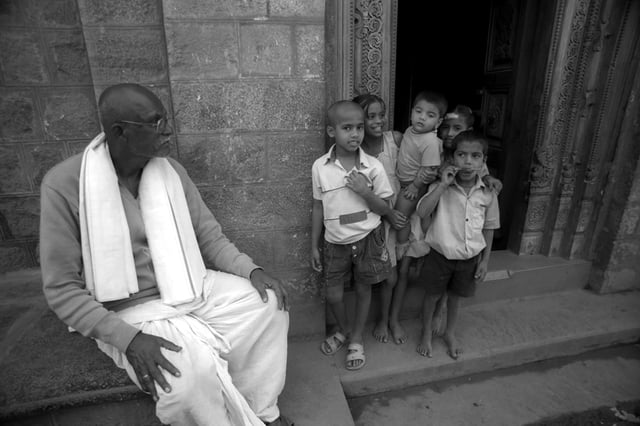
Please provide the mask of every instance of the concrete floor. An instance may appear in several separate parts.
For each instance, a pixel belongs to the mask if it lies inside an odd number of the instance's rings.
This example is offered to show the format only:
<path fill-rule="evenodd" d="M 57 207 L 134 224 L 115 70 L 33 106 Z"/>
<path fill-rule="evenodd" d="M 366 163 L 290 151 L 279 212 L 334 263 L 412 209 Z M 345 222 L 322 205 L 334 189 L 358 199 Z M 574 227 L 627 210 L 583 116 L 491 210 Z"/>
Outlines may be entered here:
<path fill-rule="evenodd" d="M 524 366 L 471 376 L 460 379 L 439 382 L 407 389 L 352 399 L 348 402 L 356 425 L 367 426 L 398 425 L 437 425 L 441 426 L 470 425 L 512 426 L 523 425 L 566 413 L 579 412 L 602 406 L 614 407 L 620 401 L 640 400 L 640 345 L 632 345 L 601 350 L 574 357 L 535 363 Z"/>

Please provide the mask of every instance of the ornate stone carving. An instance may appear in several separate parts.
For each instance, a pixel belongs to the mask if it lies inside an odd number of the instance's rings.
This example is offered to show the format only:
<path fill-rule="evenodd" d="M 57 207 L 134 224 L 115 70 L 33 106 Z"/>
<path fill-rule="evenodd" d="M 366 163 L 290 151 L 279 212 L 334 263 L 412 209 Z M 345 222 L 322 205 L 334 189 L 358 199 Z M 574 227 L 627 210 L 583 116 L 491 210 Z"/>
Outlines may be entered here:
<path fill-rule="evenodd" d="M 526 221 L 525 226 L 525 231 L 540 231 L 544 230 L 545 226 L 545 221 L 547 212 L 548 200 L 544 197 L 539 197 L 536 199 L 532 199 L 529 204 L 528 208 Z"/>
<path fill-rule="evenodd" d="M 354 84 L 354 93 L 372 93 L 381 96 L 381 80 L 383 73 L 382 67 L 383 21 L 383 9 L 382 0 L 357 0 L 355 6 L 355 37 L 356 51 L 359 52 L 359 57 L 353 59 L 359 62 L 359 66 L 354 69 L 357 75 Z"/>
<path fill-rule="evenodd" d="M 544 108 L 539 119 L 542 125 L 547 122 L 545 115 L 551 113 L 554 118 L 551 124 L 551 130 L 548 134 L 544 128 L 539 128 L 536 137 L 535 153 L 531 171 L 531 184 L 532 192 L 545 192 L 551 190 L 555 173 L 558 167 L 557 163 L 563 152 L 563 145 L 567 139 L 567 133 L 571 119 L 570 114 L 579 55 L 590 0 L 577 0 L 575 11 L 573 16 L 565 55 L 563 60 L 561 80 L 559 86 L 553 92 L 557 93 L 557 104 L 550 110 Z M 551 85 L 553 79 L 554 67 L 549 67 L 547 71 L 547 82 Z M 555 25 L 562 25 L 563 14 L 557 13 Z M 554 40 L 553 50 L 557 52 L 559 40 Z M 550 86 L 543 101 L 549 102 L 548 94 L 552 91 Z"/>
<path fill-rule="evenodd" d="M 606 111 L 606 107 L 608 104 L 608 99 L 619 58 L 621 41 L 624 36 L 624 30 L 620 30 L 618 35 L 608 71 L 606 83 L 603 93 L 600 110 L 599 111 L 586 170 L 585 181 L 588 184 L 594 184 L 597 180 L 601 169 L 602 157 L 601 130 Z M 601 48 L 605 38 L 609 38 L 612 34 L 607 28 L 608 20 L 600 19 L 599 34 L 599 48 Z M 627 22 L 629 18 L 631 5 L 631 1 L 626 1 L 623 19 L 619 27 L 623 29 L 627 27 Z"/>

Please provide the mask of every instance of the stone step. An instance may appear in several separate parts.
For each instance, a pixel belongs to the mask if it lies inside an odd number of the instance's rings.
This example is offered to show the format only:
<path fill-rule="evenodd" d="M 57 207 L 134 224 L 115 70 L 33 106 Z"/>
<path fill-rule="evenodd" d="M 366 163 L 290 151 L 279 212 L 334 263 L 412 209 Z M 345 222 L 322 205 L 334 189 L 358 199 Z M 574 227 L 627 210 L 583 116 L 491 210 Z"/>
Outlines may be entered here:
<path fill-rule="evenodd" d="M 570 260 L 562 258 L 537 255 L 520 256 L 509 251 L 494 251 L 491 255 L 488 274 L 484 282 L 478 285 L 475 296 L 462 301 L 463 306 L 510 299 L 585 288 L 590 273 L 591 263 L 587 261 L 576 259 Z M 402 310 L 401 319 L 407 319 L 417 318 L 420 314 L 424 292 L 422 283 L 414 278 L 409 282 Z M 369 315 L 369 320 L 374 321 L 379 311 L 379 286 L 376 286 Z M 345 302 L 350 309 L 354 309 L 355 303 L 355 293 L 349 290 L 345 295 Z M 415 277 L 415 261 L 409 274 Z"/>
<path fill-rule="evenodd" d="M 479 425 L 504 426 L 539 424 L 567 425 L 628 424 L 615 417 L 612 407 L 632 413 L 640 407 L 640 345 L 627 345 L 593 351 L 577 356 L 549 360 L 503 370 L 432 383 L 407 389 L 351 399 L 349 403 L 355 424 L 364 426 L 403 425 L 441 425 L 456 426 Z M 589 411 L 601 407 L 605 408 L 601 412 L 611 418 L 604 424 Z"/>
<path fill-rule="evenodd" d="M 409 336 L 408 342 L 400 346 L 393 343 L 380 344 L 368 336 L 365 345 L 367 364 L 361 371 L 352 372 L 344 369 L 344 351 L 334 356 L 340 372 L 340 378 L 345 394 L 350 397 L 365 395 L 514 366 L 557 357 L 574 355 L 597 348 L 637 341 L 640 337 L 640 292 L 631 292 L 606 295 L 598 295 L 586 290 L 573 290 L 517 299 L 472 305 L 460 309 L 457 335 L 464 349 L 464 353 L 456 362 L 450 358 L 441 339 L 434 337 L 434 358 L 421 357 L 416 350 L 421 327 L 417 319 L 403 322 Z"/>

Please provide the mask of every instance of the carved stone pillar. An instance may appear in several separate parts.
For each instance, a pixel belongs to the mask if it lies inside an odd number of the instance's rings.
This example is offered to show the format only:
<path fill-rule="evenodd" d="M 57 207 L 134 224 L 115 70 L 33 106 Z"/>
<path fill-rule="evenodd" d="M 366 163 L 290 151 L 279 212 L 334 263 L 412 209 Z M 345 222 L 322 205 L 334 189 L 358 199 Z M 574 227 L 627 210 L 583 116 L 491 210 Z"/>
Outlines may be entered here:
<path fill-rule="evenodd" d="M 327 86 L 328 90 L 327 104 L 343 99 L 350 99 L 358 94 L 369 93 L 375 94 L 383 98 L 387 105 L 387 111 L 393 111 L 394 99 L 397 8 L 397 0 L 329 0 L 326 5 L 327 23 L 333 27 L 327 26 Z M 388 127 L 392 128 L 393 114 L 388 114 Z"/>
<path fill-rule="evenodd" d="M 600 191 L 607 176 L 605 170 L 607 161 L 618 142 L 613 136 L 619 127 L 617 120 L 629 95 L 623 89 L 631 71 L 624 66 L 633 55 L 633 42 L 637 37 L 630 16 L 637 16 L 637 7 L 632 0 L 623 1 L 605 0 L 559 0 L 557 4 L 554 26 L 535 138 L 533 159 L 529 177 L 530 195 L 519 252 L 524 253 L 538 253 L 568 257 L 589 257 L 587 243 L 591 240 Z"/>

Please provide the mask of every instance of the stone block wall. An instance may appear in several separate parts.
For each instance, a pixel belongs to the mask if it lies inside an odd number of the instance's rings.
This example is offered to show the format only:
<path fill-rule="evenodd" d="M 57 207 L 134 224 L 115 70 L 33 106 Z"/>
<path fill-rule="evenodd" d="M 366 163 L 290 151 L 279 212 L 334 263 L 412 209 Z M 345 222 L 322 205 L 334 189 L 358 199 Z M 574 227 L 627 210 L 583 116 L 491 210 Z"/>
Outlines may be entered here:
<path fill-rule="evenodd" d="M 43 176 L 50 167 L 73 153 L 98 131 L 99 127 L 92 81 L 79 12 L 75 0 L 38 1 L 34 0 L 5 0 L 0 5 L 0 272 L 36 266 L 38 261 L 39 187 Z"/>
<path fill-rule="evenodd" d="M 173 154 L 185 166 L 230 239 L 264 268 L 285 280 L 292 301 L 292 334 L 305 334 L 324 331 L 324 306 L 317 281 L 309 266 L 311 202 L 310 170 L 313 160 L 324 152 L 325 83 L 324 78 L 324 0 L 7 0 L 0 7 L 0 272 L 36 266 L 39 212 L 39 183 L 48 169 L 61 160 L 80 151 L 99 130 L 96 102 L 103 89 L 115 83 L 134 82 L 148 86 L 160 97 L 173 120 L 175 148 Z"/>
<path fill-rule="evenodd" d="M 304 334 L 323 331 L 324 309 L 318 285 L 309 267 L 311 202 L 310 168 L 313 161 L 324 152 L 323 121 L 325 104 L 324 59 L 324 1 L 282 0 L 259 1 L 165 0 L 163 6 L 170 87 L 174 110 L 179 158 L 201 190 L 203 197 L 223 226 L 227 235 L 259 264 L 285 280 L 292 303 L 292 334 Z"/>

